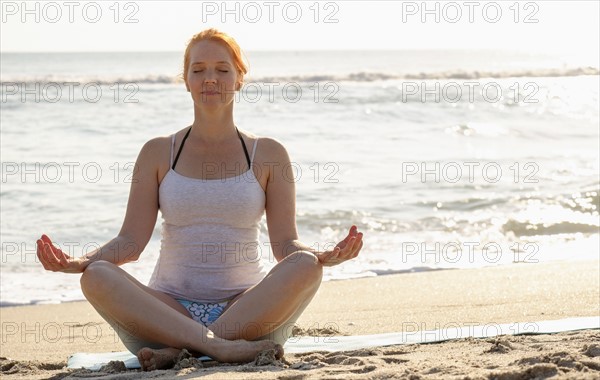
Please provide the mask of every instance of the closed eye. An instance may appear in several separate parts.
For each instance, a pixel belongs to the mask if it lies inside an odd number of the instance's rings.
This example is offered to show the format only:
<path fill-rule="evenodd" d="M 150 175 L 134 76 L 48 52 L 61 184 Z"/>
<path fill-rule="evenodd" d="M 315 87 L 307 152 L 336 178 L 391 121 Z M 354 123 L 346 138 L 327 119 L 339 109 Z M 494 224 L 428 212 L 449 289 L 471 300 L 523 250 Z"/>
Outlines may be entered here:
<path fill-rule="evenodd" d="M 193 71 L 193 73 L 198 73 L 203 71 L 205 70 L 197 70 Z M 220 72 L 227 73 L 230 71 L 224 70 L 217 70 Z"/>

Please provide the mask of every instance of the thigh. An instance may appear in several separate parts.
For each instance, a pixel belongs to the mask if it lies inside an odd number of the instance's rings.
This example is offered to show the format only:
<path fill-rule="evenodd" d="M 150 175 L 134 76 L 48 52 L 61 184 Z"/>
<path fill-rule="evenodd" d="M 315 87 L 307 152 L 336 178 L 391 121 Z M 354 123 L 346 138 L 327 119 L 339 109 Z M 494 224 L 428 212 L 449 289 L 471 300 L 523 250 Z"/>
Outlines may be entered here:
<path fill-rule="evenodd" d="M 313 298 L 320 284 L 322 273 L 322 269 L 313 254 L 300 254 L 288 257 L 277 264 L 263 280 L 232 300 L 219 318 L 213 323 L 207 327 L 220 337 L 231 340 L 238 339 L 255 340 L 269 335 L 274 331 L 282 327 L 291 331 L 287 326 L 289 322 L 293 323 Z M 278 337 L 277 342 L 286 341 L 282 337 Z"/>
<path fill-rule="evenodd" d="M 149 287 L 143 284 L 133 277 L 124 271 L 126 276 L 127 276 L 138 286 L 146 292 L 152 295 L 163 302 L 168 305 L 182 314 L 191 318 L 189 311 L 181 304 L 175 299 L 169 295 L 165 293 Z"/>
<path fill-rule="evenodd" d="M 111 282 L 117 278 L 126 279 L 125 283 L 129 286 L 137 287 L 145 292 L 154 298 L 159 300 L 187 317 L 191 318 L 190 314 L 186 308 L 173 298 L 167 294 L 151 288 L 143 284 L 118 266 L 108 262 L 97 262 L 90 265 L 100 265 L 104 270 L 99 272 L 97 280 Z M 132 331 L 129 325 L 123 326 L 116 320 L 98 304 L 93 299 L 88 297 L 88 301 L 93 306 L 103 319 L 107 321 L 119 337 L 123 345 L 131 352 L 135 355 L 142 347 L 147 347 L 157 349 L 166 347 L 165 345 L 159 344 L 141 339 L 137 337 L 134 330 Z"/>
<path fill-rule="evenodd" d="M 117 275 L 125 277 L 128 280 L 134 285 L 138 287 L 159 300 L 168 305 L 177 311 L 186 316 L 191 318 L 191 316 L 187 309 L 172 297 L 165 293 L 151 288 L 143 284 L 134 277 L 118 266 L 109 262 L 105 262 L 106 266 L 114 270 Z"/>

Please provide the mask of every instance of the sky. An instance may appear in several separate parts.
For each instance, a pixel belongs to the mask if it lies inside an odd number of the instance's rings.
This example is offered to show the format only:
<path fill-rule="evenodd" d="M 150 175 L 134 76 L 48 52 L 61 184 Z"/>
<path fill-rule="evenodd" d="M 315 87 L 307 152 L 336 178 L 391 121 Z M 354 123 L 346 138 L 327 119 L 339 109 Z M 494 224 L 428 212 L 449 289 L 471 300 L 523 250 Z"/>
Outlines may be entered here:
<path fill-rule="evenodd" d="M 245 50 L 372 50 L 433 49 L 504 49 L 560 52 L 571 51 L 597 58 L 599 54 L 599 1 L 426 1 L 129 1 L 2 1 L 0 5 L 2 13 L 0 40 L 2 52 L 127 51 L 181 51 L 192 35 L 208 27 L 216 27 L 232 35 Z"/>

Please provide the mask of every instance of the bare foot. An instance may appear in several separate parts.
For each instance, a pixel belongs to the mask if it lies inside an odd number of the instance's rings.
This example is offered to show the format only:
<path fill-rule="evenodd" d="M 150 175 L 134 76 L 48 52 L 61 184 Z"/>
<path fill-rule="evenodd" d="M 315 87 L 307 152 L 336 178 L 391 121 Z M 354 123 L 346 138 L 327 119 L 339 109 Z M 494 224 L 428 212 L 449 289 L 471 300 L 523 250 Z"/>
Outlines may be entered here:
<path fill-rule="evenodd" d="M 269 340 L 252 341 L 240 340 L 230 340 L 218 339 L 214 344 L 212 349 L 213 353 L 210 357 L 215 360 L 221 362 L 249 362 L 254 361 L 256 357 L 260 352 L 271 349 L 275 350 L 275 355 L 276 359 L 280 359 L 284 356 L 284 351 L 281 345 Z M 172 368 L 181 350 L 174 348 L 157 349 L 143 348 L 137 352 L 137 356 L 143 371 Z"/>
<path fill-rule="evenodd" d="M 165 369 L 173 367 L 176 359 L 181 351 L 180 349 L 173 348 L 157 349 L 153 349 L 145 347 L 141 349 L 137 352 L 137 356 L 143 371 L 150 371 L 160 369 Z"/>
<path fill-rule="evenodd" d="M 214 353 L 211 357 L 220 362 L 249 362 L 254 361 L 256 357 L 260 352 L 271 349 L 275 350 L 275 356 L 278 360 L 283 357 L 284 353 L 283 347 L 281 345 L 269 340 L 250 341 L 242 340 L 231 340 L 233 341 L 223 340 L 215 345 Z"/>

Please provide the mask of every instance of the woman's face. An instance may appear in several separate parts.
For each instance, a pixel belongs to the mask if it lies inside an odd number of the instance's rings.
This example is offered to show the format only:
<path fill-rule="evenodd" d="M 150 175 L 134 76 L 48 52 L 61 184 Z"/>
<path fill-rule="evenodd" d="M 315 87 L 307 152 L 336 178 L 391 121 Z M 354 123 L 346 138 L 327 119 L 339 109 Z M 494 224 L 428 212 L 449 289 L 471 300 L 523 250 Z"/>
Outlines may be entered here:
<path fill-rule="evenodd" d="M 200 107 L 216 107 L 228 105 L 233 101 L 235 92 L 239 88 L 237 84 L 241 79 L 239 77 L 231 56 L 227 48 L 219 42 L 206 40 L 195 43 L 190 50 L 190 65 L 188 68 L 188 73 L 186 85 L 191 94 L 195 104 Z"/>

